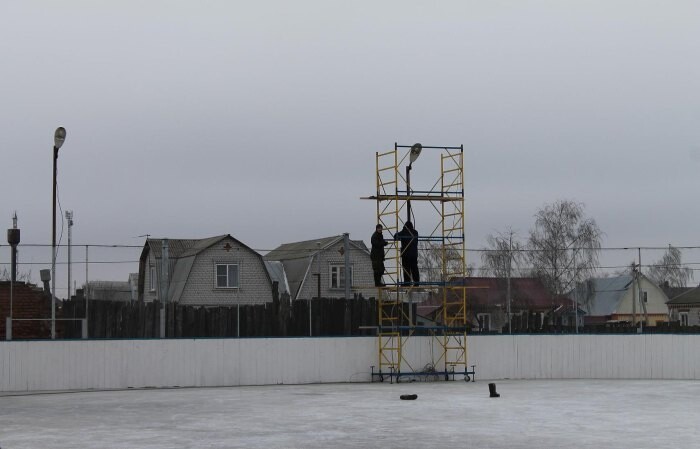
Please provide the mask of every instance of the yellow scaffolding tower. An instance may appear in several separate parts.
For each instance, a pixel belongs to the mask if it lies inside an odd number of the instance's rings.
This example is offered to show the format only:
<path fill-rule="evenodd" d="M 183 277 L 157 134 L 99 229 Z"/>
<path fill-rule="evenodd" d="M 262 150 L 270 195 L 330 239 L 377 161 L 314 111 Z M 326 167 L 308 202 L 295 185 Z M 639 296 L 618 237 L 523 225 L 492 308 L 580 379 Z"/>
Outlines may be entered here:
<path fill-rule="evenodd" d="M 402 282 L 401 251 L 399 242 L 390 239 L 385 251 L 384 287 L 378 287 L 377 303 L 378 315 L 378 374 L 381 381 L 387 376 L 398 381 L 401 376 L 413 376 L 428 375 L 448 379 L 451 374 L 464 374 L 467 381 L 474 370 L 469 371 L 467 363 L 467 337 L 466 289 L 461 280 L 467 275 L 465 232 L 463 147 L 441 147 L 416 145 L 410 146 L 395 144 L 393 150 L 376 154 L 376 195 L 365 199 L 376 200 L 377 221 L 393 237 L 412 216 L 411 201 L 431 204 L 436 224 L 429 234 L 420 234 L 418 240 L 439 247 L 441 262 L 439 279 L 421 283 L 417 286 Z M 433 326 L 418 328 L 429 333 L 440 350 L 432 356 L 431 371 L 426 371 L 425 367 L 415 370 L 403 351 L 408 339 L 416 333 L 412 296 L 426 293 L 427 290 L 442 300 Z M 423 150 L 432 155 L 440 153 L 440 169 L 438 178 L 429 190 L 416 190 L 412 188 L 410 179 L 413 162 Z"/>

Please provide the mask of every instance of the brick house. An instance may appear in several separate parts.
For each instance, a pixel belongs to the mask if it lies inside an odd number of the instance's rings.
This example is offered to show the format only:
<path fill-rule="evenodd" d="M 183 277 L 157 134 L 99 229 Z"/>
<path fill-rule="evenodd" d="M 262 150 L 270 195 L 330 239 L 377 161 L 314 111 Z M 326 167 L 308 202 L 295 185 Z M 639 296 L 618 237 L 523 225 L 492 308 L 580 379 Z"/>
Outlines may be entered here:
<path fill-rule="evenodd" d="M 46 318 L 42 321 L 12 321 L 12 339 L 46 339 L 51 338 L 51 304 L 50 295 L 33 285 L 22 282 L 14 282 L 12 289 L 12 318 L 17 319 L 35 319 Z M 6 340 L 6 318 L 10 316 L 10 281 L 0 281 L 0 340 Z M 57 317 L 60 317 L 59 305 L 57 302 Z M 57 333 L 61 327 L 57 326 Z"/>
<path fill-rule="evenodd" d="M 185 305 L 224 306 L 240 304 L 259 304 L 273 301 L 272 282 L 261 255 L 228 234 L 204 239 L 167 239 L 168 257 L 168 267 L 167 274 L 168 286 L 166 295 L 162 295 L 163 265 L 163 247 L 164 239 L 147 239 L 140 258 L 138 280 L 138 299 L 146 302 L 165 298 L 167 302 L 179 303 Z"/>
<path fill-rule="evenodd" d="M 573 327 L 578 313 L 579 326 L 583 324 L 584 310 L 574 310 L 574 302 L 567 296 L 552 296 L 539 278 L 511 278 L 511 327 L 513 331 L 539 330 L 549 326 L 566 326 Z M 508 329 L 508 320 L 507 279 L 490 277 L 469 277 L 459 280 L 450 281 L 467 287 L 467 318 L 473 331 L 500 332 Z M 417 314 L 434 322 L 438 322 L 442 305 L 442 296 L 438 294 L 433 296 L 427 301 L 417 305 Z"/>
<path fill-rule="evenodd" d="M 320 269 L 320 296 L 324 298 L 343 298 L 345 294 L 345 278 L 344 235 L 335 236 L 305 241 L 283 244 L 268 253 L 265 257 L 265 261 L 277 261 L 282 263 L 287 281 L 291 300 L 307 300 L 319 296 L 318 274 Z M 367 298 L 376 296 L 369 250 L 363 241 L 350 240 L 351 290 L 353 295 L 361 294 Z"/>

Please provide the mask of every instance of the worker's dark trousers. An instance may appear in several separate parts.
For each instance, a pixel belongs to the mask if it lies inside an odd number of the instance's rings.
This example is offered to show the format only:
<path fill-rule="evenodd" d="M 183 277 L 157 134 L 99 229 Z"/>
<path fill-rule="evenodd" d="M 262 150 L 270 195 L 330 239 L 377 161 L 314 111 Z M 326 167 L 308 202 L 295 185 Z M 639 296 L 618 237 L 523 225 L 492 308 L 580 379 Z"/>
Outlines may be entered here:
<path fill-rule="evenodd" d="M 383 286 L 382 277 L 384 273 L 385 269 L 384 262 L 382 261 L 372 261 L 372 266 L 374 274 L 374 280 L 375 286 Z"/>
<path fill-rule="evenodd" d="M 419 275 L 418 264 L 417 259 L 410 258 L 406 257 L 402 257 L 403 279 L 403 284 L 417 286 L 420 281 Z"/>

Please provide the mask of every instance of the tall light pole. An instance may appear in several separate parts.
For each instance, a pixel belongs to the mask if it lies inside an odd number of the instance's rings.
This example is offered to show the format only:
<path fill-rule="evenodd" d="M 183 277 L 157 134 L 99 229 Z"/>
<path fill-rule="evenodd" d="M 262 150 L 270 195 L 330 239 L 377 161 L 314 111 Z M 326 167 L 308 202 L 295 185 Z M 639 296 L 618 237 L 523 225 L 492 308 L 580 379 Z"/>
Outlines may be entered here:
<path fill-rule="evenodd" d="M 67 222 L 68 230 L 68 285 L 67 298 L 70 299 L 71 297 L 71 290 L 72 264 L 71 255 L 72 233 L 72 228 L 74 223 L 73 218 L 73 211 L 65 211 L 65 217 Z"/>
<path fill-rule="evenodd" d="M 56 299 L 55 292 L 55 281 L 56 277 L 55 273 L 56 259 L 56 202 L 57 180 L 57 163 L 59 150 L 65 141 L 66 135 L 66 130 L 62 126 L 56 129 L 54 137 L 53 158 L 53 202 L 52 225 L 52 273 L 51 280 L 52 284 L 51 289 L 51 338 L 56 339 L 55 316 L 55 303 Z"/>
<path fill-rule="evenodd" d="M 512 258 L 513 256 L 512 251 L 512 239 L 513 233 L 511 228 L 509 236 L 509 243 L 507 273 L 507 311 L 508 325 L 509 335 L 513 334 L 512 333 L 512 326 L 511 303 L 511 280 Z"/>
<path fill-rule="evenodd" d="M 422 146 L 420 143 L 416 143 L 411 147 L 409 157 L 409 163 L 406 169 L 406 175 L 407 197 L 407 217 L 406 221 L 411 221 L 411 201 L 410 172 L 413 164 L 420 154 L 422 150 Z"/>
<path fill-rule="evenodd" d="M 17 226 L 18 221 L 16 211 L 13 217 L 13 227 L 7 230 L 7 240 L 11 248 L 11 265 L 10 288 L 10 313 L 6 320 L 6 339 L 11 341 L 12 337 L 13 302 L 13 293 L 14 283 L 16 282 L 17 266 L 17 246 L 20 242 L 20 230 Z"/>

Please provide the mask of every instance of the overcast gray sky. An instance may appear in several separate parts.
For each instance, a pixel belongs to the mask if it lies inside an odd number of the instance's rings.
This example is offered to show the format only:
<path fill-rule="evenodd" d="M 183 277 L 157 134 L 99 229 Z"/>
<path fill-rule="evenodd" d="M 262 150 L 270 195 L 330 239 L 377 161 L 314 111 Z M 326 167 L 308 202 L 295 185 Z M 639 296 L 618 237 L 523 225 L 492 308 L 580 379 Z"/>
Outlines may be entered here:
<path fill-rule="evenodd" d="M 562 198 L 580 201 L 606 234 L 604 246 L 698 245 L 697 176 L 700 163 L 700 2 L 694 1 L 405 1 L 62 1 L 4 0 L 0 5 L 2 171 L 1 222 L 10 228 L 12 212 L 18 211 L 23 243 L 51 243 L 51 155 L 54 128 L 64 126 L 69 133 L 59 158 L 59 189 L 62 208 L 75 211 L 74 244 L 143 244 L 142 234 L 174 238 L 197 238 L 229 233 L 255 249 L 271 249 L 282 243 L 350 232 L 352 237 L 369 240 L 375 218 L 375 204 L 358 198 L 374 193 L 375 152 L 393 148 L 393 143 L 465 146 L 468 247 L 482 247 L 486 235 L 510 226 L 525 237 L 538 207 Z M 134 264 L 114 274 L 120 280 L 137 268 Z M 9 259 L 7 247 L 2 247 L 2 263 Z"/>

